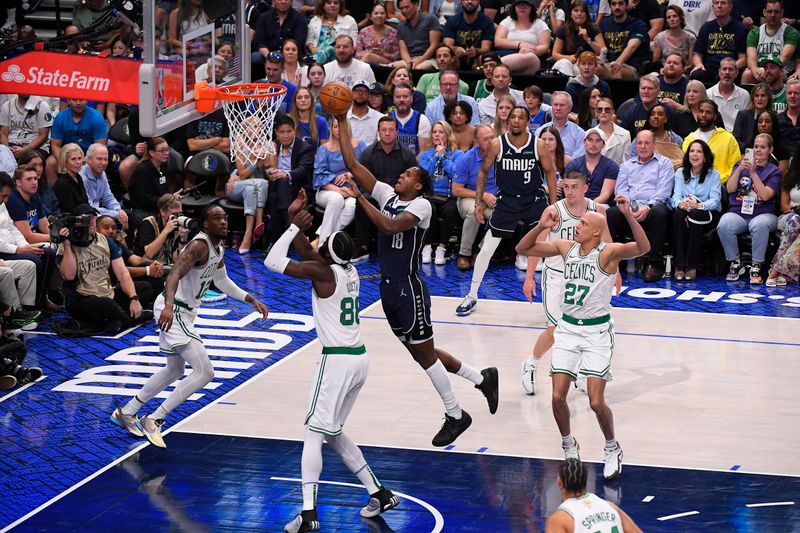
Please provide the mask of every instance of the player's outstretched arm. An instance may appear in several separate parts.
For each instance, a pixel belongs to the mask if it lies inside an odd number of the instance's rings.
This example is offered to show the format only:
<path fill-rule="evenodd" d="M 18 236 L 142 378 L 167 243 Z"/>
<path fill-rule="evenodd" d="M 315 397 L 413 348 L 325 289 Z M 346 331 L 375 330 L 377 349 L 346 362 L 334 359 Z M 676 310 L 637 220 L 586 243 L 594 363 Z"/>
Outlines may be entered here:
<path fill-rule="evenodd" d="M 616 244 L 612 247 L 613 252 L 607 261 L 604 261 L 604 268 L 608 264 L 638 257 L 648 253 L 651 247 L 649 240 L 644 230 L 634 216 L 634 214 L 631 210 L 629 201 L 627 197 L 621 195 L 616 197 L 616 203 L 619 210 L 623 215 L 630 226 L 634 238 L 634 242 L 620 244 Z M 606 270 L 610 273 L 614 270 Z"/>
<path fill-rule="evenodd" d="M 313 248 L 304 233 L 306 229 L 297 222 L 296 225 L 302 229 L 294 238 L 292 242 L 293 246 L 300 256 L 303 261 L 314 261 L 326 264 L 326 262 Z M 294 220 L 299 213 L 306 210 L 307 204 L 307 195 L 304 189 L 301 188 L 297 196 L 288 209 L 289 220 Z"/>
<path fill-rule="evenodd" d="M 213 278 L 214 284 L 220 291 L 234 299 L 251 304 L 261 314 L 264 321 L 268 315 L 268 309 L 264 304 L 242 289 L 230 279 L 227 273 L 226 267 L 223 258 L 220 262 Z"/>
<path fill-rule="evenodd" d="M 164 290 L 165 304 L 164 308 L 157 319 L 157 323 L 162 331 L 167 331 L 172 327 L 174 300 L 179 281 L 195 266 L 204 264 L 208 259 L 208 245 L 203 240 L 192 240 L 179 255 L 175 264 L 167 277 Z"/>
<path fill-rule="evenodd" d="M 352 178 L 348 176 L 345 179 L 349 186 L 353 196 L 355 196 L 357 203 L 363 208 L 365 213 L 372 223 L 376 225 L 383 233 L 392 235 L 406 231 L 412 228 L 418 224 L 421 219 L 409 212 L 403 212 L 393 218 L 387 216 L 379 210 L 359 192 Z"/>
<path fill-rule="evenodd" d="M 356 181 L 366 192 L 371 194 L 376 182 L 376 179 L 369 170 L 360 163 L 357 158 L 352 143 L 352 135 L 346 113 L 336 116 L 339 126 L 339 142 L 344 163 L 347 168 L 352 174 Z"/>

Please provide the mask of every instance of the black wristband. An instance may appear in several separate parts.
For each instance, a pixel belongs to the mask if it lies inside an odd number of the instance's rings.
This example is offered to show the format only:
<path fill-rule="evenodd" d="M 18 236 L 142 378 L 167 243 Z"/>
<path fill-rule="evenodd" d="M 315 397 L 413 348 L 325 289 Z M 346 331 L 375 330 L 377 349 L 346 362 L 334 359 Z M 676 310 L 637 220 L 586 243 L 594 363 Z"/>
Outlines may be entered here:
<path fill-rule="evenodd" d="M 129 298 L 132 301 L 139 301 L 140 299 L 138 295 L 134 295 Z"/>

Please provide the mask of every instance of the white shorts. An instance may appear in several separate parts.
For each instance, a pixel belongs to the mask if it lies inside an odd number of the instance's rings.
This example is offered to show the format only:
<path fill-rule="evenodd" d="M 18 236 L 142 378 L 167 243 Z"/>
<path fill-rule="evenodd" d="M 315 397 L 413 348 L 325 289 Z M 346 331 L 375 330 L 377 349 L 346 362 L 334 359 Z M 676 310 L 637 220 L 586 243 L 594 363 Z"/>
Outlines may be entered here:
<path fill-rule="evenodd" d="M 579 374 L 589 377 L 601 378 L 608 382 L 612 380 L 611 365 L 614 343 L 613 320 L 597 325 L 574 325 L 561 320 L 554 331 L 554 343 L 551 359 L 550 374 L 561 373 L 569 375 L 574 381 Z"/>
<path fill-rule="evenodd" d="M 176 354 L 176 348 L 187 345 L 193 340 L 202 341 L 199 335 L 194 328 L 194 324 L 197 314 L 197 309 L 190 309 L 184 304 L 176 302 L 173 308 L 173 321 L 172 325 L 168 331 L 159 331 L 159 345 L 161 352 L 168 354 Z M 163 293 L 156 298 L 153 307 L 154 317 L 157 323 L 161 313 L 164 308 L 164 298 Z"/>
<path fill-rule="evenodd" d="M 561 316 L 561 306 L 563 295 L 563 272 L 545 266 L 542 272 L 541 284 L 542 290 L 542 301 L 546 319 L 546 324 L 548 327 L 557 325 Z"/>
<path fill-rule="evenodd" d="M 310 390 L 308 408 L 305 423 L 311 431 L 334 436 L 340 434 L 343 426 L 367 377 L 368 371 L 368 359 L 366 353 L 358 355 L 352 355 L 332 353 L 323 353 L 318 362 Z"/>

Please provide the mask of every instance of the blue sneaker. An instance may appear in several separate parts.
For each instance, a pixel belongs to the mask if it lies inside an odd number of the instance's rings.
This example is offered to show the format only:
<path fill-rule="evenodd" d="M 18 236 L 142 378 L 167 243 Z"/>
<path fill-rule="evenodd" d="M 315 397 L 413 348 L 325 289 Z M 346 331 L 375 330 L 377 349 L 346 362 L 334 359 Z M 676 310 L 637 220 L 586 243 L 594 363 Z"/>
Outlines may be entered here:
<path fill-rule="evenodd" d="M 477 299 L 467 295 L 459 305 L 456 310 L 456 314 L 459 316 L 467 316 L 471 314 L 474 310 L 477 304 Z"/>
<path fill-rule="evenodd" d="M 210 303 L 220 301 L 225 299 L 228 295 L 215 291 L 211 290 L 207 290 L 201 298 L 201 303 Z"/>

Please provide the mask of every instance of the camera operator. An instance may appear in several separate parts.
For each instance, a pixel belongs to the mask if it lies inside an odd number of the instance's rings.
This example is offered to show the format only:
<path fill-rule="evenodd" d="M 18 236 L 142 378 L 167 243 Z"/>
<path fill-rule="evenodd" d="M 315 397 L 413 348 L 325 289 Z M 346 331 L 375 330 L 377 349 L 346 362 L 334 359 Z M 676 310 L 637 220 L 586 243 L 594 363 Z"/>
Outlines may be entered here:
<path fill-rule="evenodd" d="M 117 222 L 113 217 L 106 215 L 99 215 L 96 220 L 97 232 L 110 238 L 115 245 L 119 247 L 122 258 L 131 277 L 137 280 L 146 282 L 151 285 L 153 298 L 163 291 L 166 272 L 159 261 L 151 261 L 133 253 L 127 246 L 123 232 L 118 231 Z M 147 301 L 140 299 L 143 308 L 148 309 L 152 308 L 152 301 Z"/>
<path fill-rule="evenodd" d="M 97 233 L 96 226 L 97 211 L 88 204 L 81 204 L 74 209 L 75 216 L 88 215 L 88 220 L 77 220 L 71 229 L 62 228 L 58 234 L 66 238 L 60 245 L 58 251 L 60 270 L 65 280 L 67 310 L 71 317 L 82 323 L 100 325 L 109 333 L 116 333 L 135 324 L 152 318 L 152 312 L 143 312 L 140 298 L 150 301 L 153 291 L 147 282 L 134 282 L 126 268 L 118 248 L 104 235 Z M 115 290 L 111 282 L 112 272 L 120 282 Z"/>
<path fill-rule="evenodd" d="M 180 243 L 178 218 L 181 214 L 182 209 L 180 197 L 172 194 L 164 194 L 158 199 L 157 204 L 159 214 L 148 216 L 141 222 L 137 231 L 133 252 L 147 260 L 158 261 L 163 265 L 171 267 L 174 263 Z"/>

